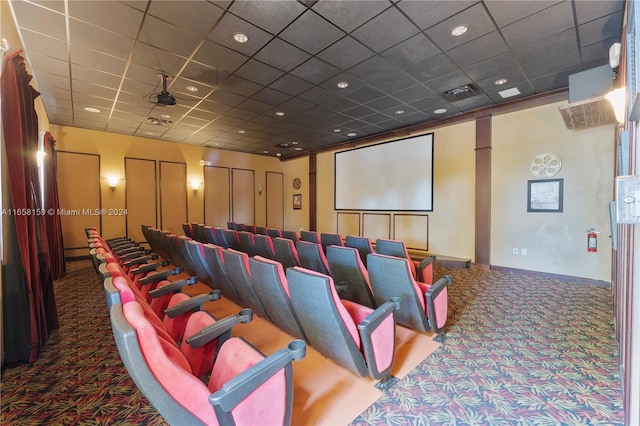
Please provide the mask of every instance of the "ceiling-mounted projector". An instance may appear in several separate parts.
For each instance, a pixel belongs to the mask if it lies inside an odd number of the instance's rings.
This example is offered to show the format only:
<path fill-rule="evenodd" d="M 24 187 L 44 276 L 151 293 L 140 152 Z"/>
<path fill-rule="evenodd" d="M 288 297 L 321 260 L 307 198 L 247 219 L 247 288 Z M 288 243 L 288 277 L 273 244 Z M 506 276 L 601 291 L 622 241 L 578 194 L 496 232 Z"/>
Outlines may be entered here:
<path fill-rule="evenodd" d="M 162 83 L 162 87 L 163 87 L 162 91 L 155 96 L 155 101 L 156 105 L 166 107 L 170 107 L 175 106 L 177 102 L 175 97 L 167 91 L 167 81 L 168 77 L 165 72 L 161 73 Z"/>

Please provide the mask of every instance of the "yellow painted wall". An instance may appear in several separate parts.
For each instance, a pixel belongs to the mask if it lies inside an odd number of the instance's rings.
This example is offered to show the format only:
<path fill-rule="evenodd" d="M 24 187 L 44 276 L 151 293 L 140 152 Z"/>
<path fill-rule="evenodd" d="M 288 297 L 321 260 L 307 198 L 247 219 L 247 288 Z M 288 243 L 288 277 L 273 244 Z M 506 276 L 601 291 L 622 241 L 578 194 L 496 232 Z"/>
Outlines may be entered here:
<path fill-rule="evenodd" d="M 149 159 L 159 161 L 185 162 L 187 166 L 187 181 L 195 179 L 203 182 L 203 168 L 200 164 L 201 160 L 211 161 L 215 165 L 254 170 L 256 178 L 256 186 L 264 184 L 266 171 L 285 172 L 285 164 L 276 158 L 233 152 L 186 144 L 167 142 L 144 138 L 64 126 L 52 125 L 51 132 L 57 143 L 56 150 L 100 155 L 102 209 L 125 209 L 125 182 L 124 157 Z M 189 222 L 203 223 L 203 187 L 195 195 L 189 185 L 187 193 Z M 125 234 L 125 216 L 103 216 L 102 235 L 107 239 Z M 256 202 L 256 226 L 265 224 L 266 210 L 265 202 Z M 115 176 L 121 179 L 119 185 L 113 193 L 109 188 L 106 177 Z M 66 253 L 67 256 L 86 255 L 86 251 L 81 253 Z M 288 222 L 287 205 L 285 205 L 285 225 Z M 73 194 L 81 199 L 84 194 Z M 71 232 L 82 233 L 82 228 Z M 226 226 L 226 224 L 207 224 L 218 226 Z"/>
<path fill-rule="evenodd" d="M 492 125 L 493 148 L 492 153 L 492 221 L 491 264 L 501 266 L 609 281 L 611 277 L 611 251 L 609 203 L 613 198 L 614 126 L 610 125 L 578 130 L 567 130 L 558 110 L 559 103 L 493 117 Z M 558 155 L 562 161 L 562 168 L 554 178 L 564 178 L 564 206 L 562 213 L 527 213 L 527 181 L 533 179 L 539 179 L 530 174 L 529 167 L 535 155 L 548 152 Z M 586 231 L 591 226 L 600 231 L 597 253 L 588 253 Z M 523 247 L 527 249 L 527 256 L 521 255 Z M 513 254 L 513 248 L 518 248 L 518 254 Z"/>

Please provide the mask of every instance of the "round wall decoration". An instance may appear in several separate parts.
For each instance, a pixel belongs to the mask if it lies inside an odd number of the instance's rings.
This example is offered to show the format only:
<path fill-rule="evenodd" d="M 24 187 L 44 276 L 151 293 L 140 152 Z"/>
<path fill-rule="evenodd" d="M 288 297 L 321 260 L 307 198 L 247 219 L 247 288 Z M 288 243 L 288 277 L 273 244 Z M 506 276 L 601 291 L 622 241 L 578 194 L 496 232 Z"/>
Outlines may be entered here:
<path fill-rule="evenodd" d="M 297 190 L 300 189 L 301 185 L 301 181 L 300 178 L 294 178 L 292 184 L 293 188 Z"/>
<path fill-rule="evenodd" d="M 558 174 L 562 166 L 562 162 L 560 158 L 556 155 L 551 153 L 543 153 L 535 156 L 530 165 L 530 172 L 533 176 L 541 178 L 550 178 Z"/>

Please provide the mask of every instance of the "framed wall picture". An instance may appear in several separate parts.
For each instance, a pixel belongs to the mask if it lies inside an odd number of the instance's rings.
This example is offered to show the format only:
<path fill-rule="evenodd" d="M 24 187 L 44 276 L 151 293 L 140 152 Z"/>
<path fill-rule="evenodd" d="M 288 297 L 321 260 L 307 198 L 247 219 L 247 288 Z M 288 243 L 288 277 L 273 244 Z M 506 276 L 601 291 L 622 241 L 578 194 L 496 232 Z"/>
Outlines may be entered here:
<path fill-rule="evenodd" d="M 528 180 L 527 212 L 563 212 L 563 179 L 545 179 L 543 180 Z"/>
<path fill-rule="evenodd" d="M 302 194 L 293 194 L 293 209 L 297 210 L 302 208 Z"/>

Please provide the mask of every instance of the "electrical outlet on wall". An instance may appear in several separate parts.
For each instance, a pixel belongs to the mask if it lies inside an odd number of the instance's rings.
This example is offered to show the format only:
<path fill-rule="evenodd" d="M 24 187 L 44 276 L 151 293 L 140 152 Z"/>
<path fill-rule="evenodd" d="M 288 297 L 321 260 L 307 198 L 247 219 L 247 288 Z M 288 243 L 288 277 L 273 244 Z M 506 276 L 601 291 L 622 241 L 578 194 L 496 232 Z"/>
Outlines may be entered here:
<path fill-rule="evenodd" d="M 521 254 L 524 256 L 525 256 L 529 253 L 528 252 L 526 248 L 522 248 L 521 250 Z"/>
<path fill-rule="evenodd" d="M 518 248 L 513 248 L 513 254 L 518 254 Z"/>

